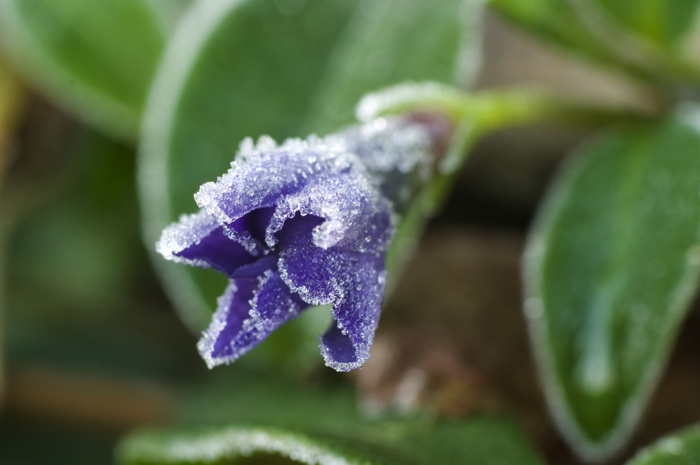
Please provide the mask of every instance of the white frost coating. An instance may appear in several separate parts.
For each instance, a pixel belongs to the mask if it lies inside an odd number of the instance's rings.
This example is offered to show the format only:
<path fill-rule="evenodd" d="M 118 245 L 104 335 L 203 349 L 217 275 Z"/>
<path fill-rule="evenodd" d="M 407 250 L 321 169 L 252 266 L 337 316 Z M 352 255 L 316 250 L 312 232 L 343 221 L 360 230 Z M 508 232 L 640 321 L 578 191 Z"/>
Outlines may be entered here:
<path fill-rule="evenodd" d="M 168 260 L 181 263 L 198 266 L 206 268 L 210 266 L 205 260 L 189 259 L 177 256 L 175 254 L 182 251 L 190 246 L 198 244 L 202 239 L 206 237 L 219 226 L 213 217 L 202 211 L 200 212 L 188 215 L 182 214 L 179 221 L 171 224 L 164 229 L 160 238 L 156 245 L 156 251 Z"/>
<path fill-rule="evenodd" d="M 183 437 L 176 437 L 162 449 L 159 447 L 158 456 L 171 460 L 194 462 L 219 460 L 225 458 L 248 457 L 256 453 L 276 453 L 295 461 L 310 465 L 363 465 L 365 462 L 350 461 L 322 445 L 314 444 L 313 439 L 299 434 L 291 434 L 269 428 L 264 429 L 260 428 L 249 429 L 233 428 L 228 428 L 220 432 L 211 432 L 194 439 Z"/>
<path fill-rule="evenodd" d="M 166 228 L 157 250 L 171 260 L 206 266 L 206 263 L 175 257 L 176 253 L 199 243 L 218 228 L 254 255 L 261 252 L 276 254 L 277 235 L 292 217 L 310 215 L 322 220 L 317 223 L 299 223 L 279 236 L 293 240 L 294 247 L 307 247 L 309 239 L 316 251 L 337 246 L 339 251 L 381 257 L 393 233 L 394 219 L 390 201 L 407 181 L 410 186 L 419 178 L 427 177 L 431 144 L 428 133 L 419 126 L 400 121 L 382 120 L 323 139 L 312 135 L 307 140 L 289 139 L 278 146 L 271 137 L 263 136 L 255 144 L 251 138 L 243 141 L 229 171 L 213 182 L 203 184 L 194 198 L 202 210 L 196 214 L 182 217 L 180 221 Z M 350 325 L 352 318 L 337 312 L 355 292 L 373 295 L 380 300 L 383 291 L 359 279 L 344 277 L 355 258 L 330 259 L 321 253 L 315 260 L 327 268 L 317 272 L 328 275 L 323 283 L 295 285 L 289 275 L 286 258 L 279 254 L 279 278 L 270 271 L 259 277 L 256 290 L 242 298 L 232 282 L 218 301 L 218 306 L 210 325 L 198 343 L 199 352 L 209 367 L 232 362 L 249 350 L 285 321 L 299 314 L 299 303 L 279 292 L 276 286 L 283 286 L 309 304 L 333 304 L 336 319 Z M 361 366 L 369 356 L 369 349 L 377 317 L 363 318 L 352 342 L 356 360 L 350 363 L 334 362 L 325 347 L 321 349 L 327 365 L 340 371 L 347 371 Z M 259 216 L 250 219 L 268 221 L 264 239 L 241 231 L 235 221 L 258 209 Z M 241 325 L 224 348 L 219 338 L 228 335 L 227 324 L 235 310 L 231 305 L 247 305 L 239 320 L 228 323 Z M 363 307 L 379 310 L 379 302 L 369 299 Z M 348 330 L 338 324 L 340 331 L 348 337 Z"/>
<path fill-rule="evenodd" d="M 239 244 L 248 252 L 253 256 L 257 256 L 259 253 L 258 249 L 259 245 L 258 241 L 254 238 L 252 236 L 249 232 L 245 231 L 243 232 L 224 226 L 223 233 L 230 239 Z"/>
<path fill-rule="evenodd" d="M 231 303 L 238 290 L 232 281 L 223 293 L 217 300 L 216 311 L 207 330 L 202 333 L 202 337 L 197 344 L 197 349 L 207 365 L 208 368 L 212 368 L 223 363 L 227 363 L 227 359 L 219 357 L 215 358 L 211 355 L 214 350 L 214 345 L 220 334 L 226 326 L 226 321 L 227 309 L 231 308 Z M 228 361 L 231 362 L 239 358 L 232 355 Z"/>
<path fill-rule="evenodd" d="M 257 287 L 253 294 L 253 297 L 250 302 L 251 307 L 248 313 L 256 327 L 260 331 L 264 330 L 266 322 L 264 320 L 258 308 L 259 297 L 262 289 L 270 280 L 274 272 L 271 270 L 266 270 L 262 275 L 257 278 Z"/>
<path fill-rule="evenodd" d="M 544 309 L 542 299 L 542 284 L 537 273 L 534 272 L 538 263 L 542 262 L 545 251 L 544 244 L 547 238 L 543 233 L 543 218 L 551 216 L 551 211 L 557 207 L 556 202 L 561 202 L 560 198 L 552 197 L 540 211 L 538 220 L 525 248 L 523 263 L 523 270 L 526 298 L 525 302 L 536 302 L 540 307 L 535 313 L 541 313 L 534 318 L 526 318 L 529 329 L 531 343 L 536 356 L 535 360 L 551 416 L 559 427 L 562 435 L 586 462 L 599 462 L 609 457 L 624 444 L 632 429 L 638 414 L 633 403 L 628 403 L 623 409 L 616 429 L 596 443 L 591 442 L 577 423 L 568 405 L 565 394 L 555 375 L 555 362 L 551 353 L 545 342 L 550 331 L 547 318 L 544 318 Z M 525 306 L 524 310 L 526 317 L 530 310 Z"/>
<path fill-rule="evenodd" d="M 408 82 L 368 94 L 363 97 L 357 106 L 355 111 L 356 117 L 360 122 L 367 123 L 379 118 L 384 113 L 398 107 L 415 106 L 420 103 L 424 105 L 431 100 L 444 99 L 445 96 L 455 94 L 455 90 L 445 85 L 434 82 L 426 82 L 420 83 Z"/>
<path fill-rule="evenodd" d="M 265 240 L 270 248 L 276 245 L 275 233 L 282 229 L 285 221 L 298 213 L 302 215 L 316 215 L 327 220 L 313 232 L 314 244 L 326 248 L 331 247 L 343 238 L 357 214 L 365 216 L 374 213 L 360 207 L 380 203 L 378 188 L 392 181 L 386 177 L 397 174 L 415 174 L 415 181 L 420 183 L 428 179 L 430 172 L 430 137 L 422 127 L 385 119 L 381 119 L 370 124 L 349 130 L 341 134 L 320 138 L 313 135 L 306 140 L 289 139 L 279 146 L 268 136 L 261 137 L 255 145 L 250 138 L 243 141 L 229 171 L 214 182 L 205 183 L 195 195 L 196 203 L 223 224 L 235 221 L 251 209 L 276 206 L 277 210 L 269 225 Z M 397 181 L 397 196 L 404 197 L 409 194 L 401 192 L 401 181 Z M 341 174 L 346 182 L 343 186 L 333 177 Z M 334 190 L 331 186 L 334 181 L 337 185 Z"/>
<path fill-rule="evenodd" d="M 334 290 L 329 296 L 321 297 L 306 286 L 296 284 L 289 275 L 287 261 L 284 255 L 280 255 L 278 262 L 279 273 L 282 280 L 292 293 L 297 294 L 302 300 L 310 305 L 325 305 L 343 301 L 346 294 L 343 288 L 335 277 L 332 277 L 328 285 Z"/>
<path fill-rule="evenodd" d="M 401 173 L 417 172 L 421 181 L 426 181 L 430 177 L 431 157 L 431 137 L 423 126 L 416 124 L 407 124 L 399 120 L 380 118 L 366 124 L 350 129 L 340 134 L 345 140 L 348 150 L 356 154 L 362 161 L 371 173 L 387 173 L 395 170 Z"/>
<path fill-rule="evenodd" d="M 346 372 L 361 368 L 370 356 L 369 348 L 372 346 L 373 339 L 377 324 L 376 318 L 374 318 L 363 327 L 362 334 L 358 337 L 363 341 L 363 345 L 359 345 L 352 341 L 352 345 L 355 352 L 356 361 L 352 362 L 341 362 L 334 360 L 330 351 L 323 343 L 322 338 L 319 348 L 324 359 L 325 365 L 339 372 Z M 342 334 L 347 336 L 348 332 L 343 326 L 336 315 L 337 304 L 334 304 L 333 312 L 337 328 L 341 330 Z"/>
<path fill-rule="evenodd" d="M 229 171 L 214 182 L 205 183 L 195 195 L 196 203 L 215 217 L 221 223 L 230 223 L 249 211 L 231 214 L 223 209 L 227 206 L 235 207 L 235 205 L 265 207 L 264 203 L 286 191 L 293 190 L 297 186 L 305 184 L 318 174 L 333 174 L 353 170 L 362 170 L 361 164 L 334 139 L 327 140 L 312 136 L 306 140 L 296 139 L 287 139 L 282 145 L 278 145 L 268 136 L 262 136 L 255 145 L 249 138 L 243 141 Z"/>
<path fill-rule="evenodd" d="M 582 430 L 568 404 L 565 393 L 556 375 L 556 364 L 551 349 L 547 343 L 550 330 L 547 317 L 527 318 L 536 363 L 550 413 L 567 441 L 586 462 L 599 462 L 610 457 L 621 449 L 633 432 L 655 387 L 654 380 L 658 379 L 664 366 L 662 359 L 649 366 L 643 377 L 638 381 L 636 390 L 623 405 L 616 423 L 605 436 L 594 442 Z M 544 245 L 549 239 L 545 222 L 545 218 L 552 218 L 556 210 L 561 209 L 565 200 L 564 187 L 579 165 L 577 160 L 573 159 L 564 176 L 560 176 L 552 191 L 556 195 L 550 195 L 548 200 L 540 210 L 535 226 L 528 240 L 523 262 L 523 269 L 526 298 L 542 299 L 544 286 L 537 271 L 538 264 L 543 262 L 547 251 Z M 685 273 L 684 280 L 677 288 L 673 297 L 671 307 L 682 308 L 690 303 L 700 271 L 693 265 L 693 271 Z M 698 123 L 697 116 L 689 114 L 684 117 L 694 117 Z"/>
<path fill-rule="evenodd" d="M 266 243 L 272 247 L 277 241 L 275 234 L 282 229 L 286 220 L 292 218 L 297 214 L 306 215 L 313 215 L 326 220 L 312 230 L 312 240 L 314 245 L 326 249 L 335 245 L 348 236 L 350 230 L 355 226 L 364 224 L 374 215 L 380 212 L 379 207 L 387 205 L 375 187 L 368 182 L 366 176 L 359 176 L 329 177 L 324 176 L 310 183 L 295 193 L 280 199 L 266 232 Z"/>
<path fill-rule="evenodd" d="M 326 348 L 322 346 L 319 347 L 324 358 L 325 365 L 333 369 L 338 372 L 348 372 L 362 367 L 363 365 L 369 357 L 369 353 L 360 359 L 359 357 L 357 362 L 338 362 L 331 360 L 330 356 L 327 352 Z"/>
<path fill-rule="evenodd" d="M 248 316 L 242 321 L 242 328 L 237 335 L 245 335 L 250 338 L 242 341 L 235 337 L 228 342 L 230 353 L 223 356 L 211 356 L 220 334 L 227 326 L 227 318 L 231 312 L 235 312 L 241 308 L 232 308 L 232 304 L 238 290 L 234 281 L 231 281 L 225 292 L 218 300 L 217 309 L 207 330 L 202 333 L 202 337 L 196 346 L 209 368 L 223 364 L 228 364 L 233 362 L 250 350 L 280 325 L 299 314 L 300 308 L 288 293 L 275 293 L 275 289 L 267 286 L 275 277 L 276 271 L 268 270 L 257 278 L 257 285 L 246 305 L 249 305 Z M 259 309 L 259 300 L 264 292 L 266 297 L 275 299 L 274 305 L 268 302 L 267 306 L 275 309 L 273 315 L 263 315 Z"/>
<path fill-rule="evenodd" d="M 338 362 L 333 360 L 329 350 L 322 344 L 318 346 L 324 359 L 325 365 L 339 372 L 348 372 L 362 367 L 370 356 L 369 351 L 365 350 L 360 352 L 356 352 L 357 361 L 353 362 Z"/>
<path fill-rule="evenodd" d="M 219 335 L 226 325 L 227 310 L 230 306 L 234 296 L 237 291 L 236 285 L 231 281 L 224 293 L 217 300 L 217 310 L 214 314 L 210 325 L 206 331 L 202 333 L 202 338 L 198 341 L 197 346 L 199 352 L 207 365 L 210 369 L 227 361 L 225 359 L 212 357 L 214 345 Z M 236 357 L 229 361 L 234 361 Z"/>
<path fill-rule="evenodd" d="M 217 310 L 214 314 L 210 325 L 207 330 L 202 333 L 202 337 L 198 342 L 197 347 L 202 358 L 210 369 L 218 365 L 231 363 L 237 359 L 252 348 L 250 345 L 245 345 L 232 352 L 228 355 L 220 357 L 214 357 L 211 355 L 219 335 L 226 326 L 226 319 L 230 311 L 235 311 L 230 308 L 235 295 L 238 290 L 233 282 L 230 283 L 223 295 L 218 298 L 217 303 Z M 246 334 L 254 332 L 257 326 L 254 317 L 249 317 L 243 321 L 242 328 L 242 333 Z"/>
<path fill-rule="evenodd" d="M 274 270 L 266 270 L 258 279 L 258 284 L 256 289 L 253 294 L 253 298 L 250 301 L 251 308 L 249 314 L 258 330 L 266 334 L 270 333 L 289 319 L 296 317 L 299 313 L 300 308 L 292 299 L 290 294 L 276 295 L 277 298 L 274 313 L 274 318 L 263 316 L 259 310 L 259 299 L 261 294 L 264 290 L 270 292 L 266 287 L 276 273 Z"/>

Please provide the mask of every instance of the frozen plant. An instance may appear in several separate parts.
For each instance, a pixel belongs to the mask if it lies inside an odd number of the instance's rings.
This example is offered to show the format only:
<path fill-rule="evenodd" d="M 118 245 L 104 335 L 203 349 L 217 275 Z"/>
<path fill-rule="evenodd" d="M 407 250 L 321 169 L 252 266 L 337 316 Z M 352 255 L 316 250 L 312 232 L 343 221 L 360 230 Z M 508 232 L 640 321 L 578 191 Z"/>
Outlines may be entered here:
<path fill-rule="evenodd" d="M 200 211 L 182 217 L 163 231 L 156 249 L 167 259 L 191 265 L 214 268 L 228 276 L 229 284 L 221 297 L 211 323 L 198 344 L 201 355 L 210 367 L 234 361 L 262 341 L 273 331 L 312 305 L 331 305 L 334 321 L 321 337 L 320 348 L 327 365 L 339 371 L 347 371 L 359 367 L 367 360 L 380 313 L 386 281 L 385 258 L 399 218 L 415 193 L 429 177 L 431 166 L 431 139 L 429 131 L 422 125 L 405 119 L 393 120 L 380 119 L 324 138 L 290 139 L 279 145 L 264 135 L 255 145 L 251 139 L 244 140 L 230 170 L 214 182 L 205 183 L 194 196 Z"/>

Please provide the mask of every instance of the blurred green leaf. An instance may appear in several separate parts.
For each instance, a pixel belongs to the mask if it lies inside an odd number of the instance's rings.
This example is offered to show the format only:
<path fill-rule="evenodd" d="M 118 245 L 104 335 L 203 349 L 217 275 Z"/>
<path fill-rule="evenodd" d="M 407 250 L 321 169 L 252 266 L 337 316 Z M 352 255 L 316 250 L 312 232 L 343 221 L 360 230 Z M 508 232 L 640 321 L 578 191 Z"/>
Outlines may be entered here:
<path fill-rule="evenodd" d="M 3 0 L 0 3 L 0 36 L 7 53 L 28 76 L 50 96 L 78 114 L 83 120 L 112 134 L 133 139 L 137 133 L 145 96 L 163 46 L 165 33 L 150 4 L 144 0 Z"/>
<path fill-rule="evenodd" d="M 583 456 L 593 460 L 616 452 L 626 441 L 658 379 L 678 329 L 698 284 L 700 257 L 700 205 L 697 201 L 700 182 L 700 108 L 686 105 L 662 122 L 610 133 L 585 148 L 573 164 L 560 175 L 531 234 L 527 248 L 525 271 L 528 298 L 525 307 L 550 406 L 562 432 Z"/>
<path fill-rule="evenodd" d="M 144 0 L 150 4 L 155 11 L 156 17 L 159 21 L 161 25 L 161 28 L 169 34 L 173 31 L 184 13 L 196 0 Z"/>
<path fill-rule="evenodd" d="M 491 5 L 510 19 L 530 32 L 562 47 L 602 61 L 609 64 L 619 65 L 617 58 L 610 47 L 606 47 L 598 43 L 591 35 L 589 30 L 576 13 L 569 1 L 555 0 L 490 0 Z"/>
<path fill-rule="evenodd" d="M 468 24 L 462 18 L 468 5 L 480 5 L 479 0 L 452 0 L 418 7 L 418 1 L 344 2 L 281 0 L 229 0 L 217 2 L 199 2 L 185 16 L 170 45 L 154 86 L 146 117 L 140 174 L 141 192 L 147 240 L 153 245 L 163 228 L 181 214 L 196 210 L 192 197 L 202 183 L 212 180 L 226 171 L 243 137 L 267 134 L 278 139 L 294 136 L 305 136 L 304 130 L 337 129 L 336 125 L 325 122 L 307 123 L 324 106 L 321 102 L 341 94 L 337 110 L 343 124 L 349 122 L 355 102 L 350 100 L 386 81 L 423 77 L 449 81 L 456 77 L 456 65 L 466 69 L 466 62 L 453 56 L 458 52 L 473 56 L 474 43 L 465 44 L 463 35 L 456 32 L 458 24 Z M 167 263 L 157 256 L 156 264 L 183 320 L 197 333 L 208 324 L 217 297 L 225 287 L 226 278 L 216 272 Z M 343 56 L 354 66 L 375 66 L 378 59 L 375 55 L 365 63 L 359 63 L 361 51 L 369 45 L 357 31 L 364 31 L 377 39 L 377 44 L 387 48 L 386 57 L 395 61 L 381 79 L 365 79 L 361 71 L 353 71 L 352 92 L 345 90 L 350 81 L 340 81 L 337 73 L 346 65 Z M 405 44 L 391 40 L 391 30 L 403 37 L 411 30 L 425 30 L 421 53 L 404 53 Z M 280 331 L 290 331 L 295 325 L 306 334 L 294 338 L 310 338 L 315 342 L 317 333 L 309 335 L 308 325 L 292 322 Z M 396 5 L 414 5 L 404 16 L 397 11 Z M 383 8 L 392 14 L 375 15 L 375 8 Z M 423 18 L 418 14 L 429 10 L 435 13 Z M 435 26 L 442 18 L 448 25 Z M 447 33 L 433 31 L 444 27 Z M 439 37 L 443 42 L 427 38 Z"/>
<path fill-rule="evenodd" d="M 175 373 L 182 375 L 192 366 L 201 368 L 192 347 L 173 345 L 172 341 L 187 335 L 158 298 L 157 283 L 151 271 L 140 239 L 134 175 L 135 161 L 133 149 L 90 130 L 73 131 L 70 137 L 55 137 L 45 128 L 55 129 L 58 122 L 49 118 L 49 122 L 31 121 L 25 137 L 32 140 L 37 133 L 48 140 L 22 144 L 9 178 L 8 188 L 1 207 L 0 238 L 7 247 L 0 255 L 6 256 L 7 298 L 3 303 L 3 322 L 7 326 L 5 352 L 9 367 L 36 364 L 56 366 L 91 373 L 105 373 L 152 378 Z M 37 110 L 45 119 L 46 108 Z M 173 351 L 181 346 L 182 352 Z"/>
<path fill-rule="evenodd" d="M 45 197 L 42 205 L 20 222 L 12 233 L 8 258 L 9 277 L 13 293 L 13 307 L 45 315 L 66 314 L 98 315 L 127 305 L 127 291 L 141 255 L 137 221 L 137 210 L 134 185 L 134 162 L 133 151 L 93 132 L 85 132 L 67 149 L 73 156 L 66 164 L 66 178 L 54 186 L 43 184 L 35 188 Z M 60 179 L 60 175 L 54 172 L 53 177 Z M 45 305 L 48 298 L 52 305 Z"/>
<path fill-rule="evenodd" d="M 608 12 L 614 19 L 634 33 L 664 48 L 673 49 L 688 33 L 691 28 L 695 25 L 700 1 L 694 0 L 597 0 L 598 4 Z"/>
<path fill-rule="evenodd" d="M 491 0 L 492 4 L 510 19 L 531 32 L 566 49 L 600 62 L 608 66 L 626 71 L 639 78 L 662 84 L 685 85 L 700 82 L 700 70 L 692 58 L 688 60 L 683 56 L 682 41 L 695 23 L 699 4 L 698 0 L 615 0 L 611 1 L 605 0 Z"/>
<path fill-rule="evenodd" d="M 433 465 L 463 463 L 474 465 L 540 465 L 540 461 L 511 422 L 505 419 L 476 416 L 463 420 L 414 417 L 367 419 L 358 413 L 351 392 L 335 389 L 308 389 L 271 379 L 264 380 L 239 376 L 216 389 L 199 392 L 202 401 L 191 406 L 196 418 L 190 418 L 188 426 L 172 429 L 137 432 L 126 439 L 119 449 L 120 462 L 129 465 L 241 463 L 260 463 L 359 464 L 428 464 Z M 215 416 L 206 427 L 206 416 L 201 412 L 214 412 Z"/>
<path fill-rule="evenodd" d="M 353 111 L 356 104 L 367 92 L 405 81 L 435 81 L 454 84 L 464 88 L 470 83 L 476 72 L 478 61 L 476 44 L 479 40 L 482 0 L 443 0 L 439 2 L 429 2 L 417 0 L 375 0 L 371 2 L 362 2 L 337 46 L 318 90 L 310 118 L 304 129 L 321 133 L 330 132 L 353 121 Z"/>
<path fill-rule="evenodd" d="M 694 426 L 664 437 L 647 447 L 641 450 L 627 465 L 697 465 L 700 461 L 700 427 Z"/>

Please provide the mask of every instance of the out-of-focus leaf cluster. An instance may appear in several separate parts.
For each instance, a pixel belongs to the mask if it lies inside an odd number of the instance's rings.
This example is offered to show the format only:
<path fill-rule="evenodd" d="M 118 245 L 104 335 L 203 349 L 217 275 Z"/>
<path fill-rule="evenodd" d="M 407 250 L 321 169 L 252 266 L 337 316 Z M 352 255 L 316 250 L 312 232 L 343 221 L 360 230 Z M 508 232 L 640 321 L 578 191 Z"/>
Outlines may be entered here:
<path fill-rule="evenodd" d="M 527 292 L 524 308 L 552 416 L 571 445 L 588 460 L 602 460 L 620 451 L 633 431 L 661 375 L 681 323 L 690 308 L 699 284 L 696 255 L 700 238 L 700 220 L 696 206 L 699 180 L 693 167 L 698 153 L 698 109 L 684 101 L 700 90 L 700 63 L 697 59 L 698 29 L 698 3 L 694 1 L 554 1 L 541 2 L 493 0 L 492 4 L 514 22 L 568 53 L 578 55 L 644 85 L 657 106 L 646 123 L 622 121 L 577 152 L 575 161 L 562 171 L 547 196 L 529 240 L 524 270 Z"/>
<path fill-rule="evenodd" d="M 121 463 L 132 465 L 190 463 L 194 461 L 209 464 L 226 460 L 232 463 L 269 463 L 271 453 L 291 459 L 289 463 L 328 464 L 338 463 L 359 464 L 446 464 L 462 462 L 484 465 L 506 463 L 533 465 L 541 463 L 507 418 L 475 417 L 468 420 L 433 419 L 420 416 L 370 419 L 358 414 L 352 394 L 341 388 L 326 385 L 324 389 L 301 388 L 293 384 L 282 386 L 272 378 L 267 379 L 240 373 L 234 377 L 228 376 L 209 384 L 209 388 L 197 390 L 197 395 L 183 413 L 183 426 L 176 430 L 137 432 L 125 440 L 120 449 Z M 236 385 L 235 392 L 231 393 L 231 385 Z"/>
<path fill-rule="evenodd" d="M 351 0 L 336 2 L 317 0 L 0 0 L 0 39 L 11 70 L 0 63 L 0 238 L 5 244 L 0 299 L 7 301 L 8 396 L 17 396 L 11 374 L 33 386 L 62 378 L 14 368 L 25 364 L 54 365 L 86 373 L 110 373 L 179 383 L 184 375 L 202 376 L 187 351 L 171 350 L 172 338 L 182 341 L 179 328 L 148 305 L 160 301 L 139 236 L 143 227 L 149 251 L 163 226 L 195 208 L 191 193 L 226 169 L 242 138 L 267 134 L 277 138 L 332 132 L 353 121 L 353 108 L 365 94 L 405 81 L 433 81 L 461 88 L 405 86 L 401 92 L 375 94 L 373 117 L 390 111 L 438 110 L 456 122 L 455 136 L 431 186 L 405 220 L 398 236 L 400 254 L 414 243 L 428 215 L 443 203 L 467 151 L 483 133 L 505 126 L 546 119 L 613 125 L 578 151 L 546 197 L 526 249 L 524 308 L 550 411 L 566 440 L 587 460 L 601 460 L 618 452 L 630 437 L 659 378 L 698 285 L 700 214 L 697 205 L 700 113 L 691 103 L 700 88 L 697 0 L 491 0 L 492 5 L 519 26 L 571 55 L 577 55 L 639 84 L 650 96 L 652 110 L 641 118 L 607 108 L 592 112 L 584 105 L 514 92 L 468 95 L 462 91 L 474 78 L 478 63 L 480 0 Z M 189 427 L 133 435 L 121 449 L 124 463 L 218 463 L 224 460 L 271 460 L 270 451 L 307 463 L 403 463 L 539 463 L 508 422 L 488 418 L 448 421 L 420 418 L 373 421 L 360 417 L 347 393 L 299 392 L 240 378 L 213 394 L 202 387 L 180 419 Z M 325 325 L 324 309 L 315 309 L 286 326 L 240 364 L 308 376 L 318 359 L 315 338 Z M 155 267 L 183 322 L 195 333 L 206 327 L 225 280 L 210 271 L 172 266 L 156 259 Z M 697 433 L 692 429 L 658 443 L 629 463 L 648 465 L 693 463 Z M 79 126 L 28 96 L 30 86 L 106 137 Z M 72 463 L 91 463 L 113 439 L 100 438 L 94 456 L 79 440 Z M 20 446 L 35 432 L 0 424 Z M 5 460 L 20 460 L 9 448 Z"/>

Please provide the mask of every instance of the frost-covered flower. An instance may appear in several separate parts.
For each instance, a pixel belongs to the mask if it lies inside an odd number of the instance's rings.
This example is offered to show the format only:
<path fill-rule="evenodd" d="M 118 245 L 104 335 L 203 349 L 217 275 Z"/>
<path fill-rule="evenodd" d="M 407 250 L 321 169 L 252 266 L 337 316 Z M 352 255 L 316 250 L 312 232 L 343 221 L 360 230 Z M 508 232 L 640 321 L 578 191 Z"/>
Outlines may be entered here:
<path fill-rule="evenodd" d="M 229 276 L 229 285 L 219 300 L 213 319 L 198 345 L 200 353 L 210 367 L 233 361 L 259 343 L 273 331 L 311 305 L 331 304 L 334 322 L 321 338 L 321 350 L 327 365 L 339 371 L 347 371 L 361 366 L 367 358 L 379 317 L 386 279 L 385 258 L 398 216 L 416 189 L 428 176 L 430 139 L 421 126 L 400 121 L 379 120 L 326 138 L 291 139 L 278 146 L 270 137 L 262 137 L 255 145 L 250 138 L 243 142 L 230 170 L 216 181 L 203 184 L 194 197 L 201 211 L 182 217 L 163 231 L 156 248 L 165 258 L 186 264 L 213 268 Z"/>

